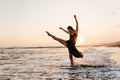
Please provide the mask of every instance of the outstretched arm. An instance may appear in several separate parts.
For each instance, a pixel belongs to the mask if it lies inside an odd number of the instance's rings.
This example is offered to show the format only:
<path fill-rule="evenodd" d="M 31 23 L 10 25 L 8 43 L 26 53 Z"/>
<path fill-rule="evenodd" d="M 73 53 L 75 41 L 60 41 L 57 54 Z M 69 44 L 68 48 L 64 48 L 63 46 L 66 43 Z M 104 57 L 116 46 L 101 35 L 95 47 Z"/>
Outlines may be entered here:
<path fill-rule="evenodd" d="M 66 30 L 60 27 L 58 28 L 69 34 L 70 33 Z"/>
<path fill-rule="evenodd" d="M 76 24 L 76 32 L 78 35 L 78 28 L 79 30 L 78 26 L 78 22 L 75 14 L 74 16 Z"/>

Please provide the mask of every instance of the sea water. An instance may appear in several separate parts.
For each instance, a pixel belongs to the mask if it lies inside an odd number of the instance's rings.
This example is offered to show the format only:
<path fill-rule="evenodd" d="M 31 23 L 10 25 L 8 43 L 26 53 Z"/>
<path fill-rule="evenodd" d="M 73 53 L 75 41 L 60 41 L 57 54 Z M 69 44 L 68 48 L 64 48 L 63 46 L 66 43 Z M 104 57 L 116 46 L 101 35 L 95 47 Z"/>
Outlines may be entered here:
<path fill-rule="evenodd" d="M 82 58 L 77 58 L 73 57 L 74 61 L 74 67 L 71 67 L 70 64 L 68 49 L 66 48 L 0 48 L 0 80 L 120 80 L 120 57 L 119 59 L 120 53 L 120 48 L 116 47 L 107 47 L 101 46 L 103 47 L 77 47 L 77 49 L 83 53 L 84 57 Z"/>

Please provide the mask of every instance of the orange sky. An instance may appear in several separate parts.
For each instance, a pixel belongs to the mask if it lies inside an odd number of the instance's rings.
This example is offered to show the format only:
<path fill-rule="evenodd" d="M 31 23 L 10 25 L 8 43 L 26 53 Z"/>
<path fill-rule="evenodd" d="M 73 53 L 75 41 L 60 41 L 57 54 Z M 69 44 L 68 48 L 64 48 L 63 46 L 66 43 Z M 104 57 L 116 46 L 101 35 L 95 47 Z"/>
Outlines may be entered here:
<path fill-rule="evenodd" d="M 79 24 L 79 37 L 83 40 L 80 42 L 78 42 L 78 45 L 87 44 L 91 44 L 102 43 L 118 41 L 120 40 L 119 34 L 120 36 L 120 4 L 119 6 L 120 1 L 118 0 L 58 0 L 9 0 L 1 0 L 0 3 L 0 30 L 0 45 L 1 47 L 6 46 L 51 46 L 62 45 L 57 42 L 52 39 L 53 38 L 48 37 L 46 33 L 45 32 L 46 30 L 50 32 L 56 36 L 66 40 L 70 37 L 65 33 L 63 31 L 59 30 L 59 27 L 62 27 L 66 29 L 69 25 L 73 26 L 75 29 L 75 22 L 73 16 L 76 13 Z"/>

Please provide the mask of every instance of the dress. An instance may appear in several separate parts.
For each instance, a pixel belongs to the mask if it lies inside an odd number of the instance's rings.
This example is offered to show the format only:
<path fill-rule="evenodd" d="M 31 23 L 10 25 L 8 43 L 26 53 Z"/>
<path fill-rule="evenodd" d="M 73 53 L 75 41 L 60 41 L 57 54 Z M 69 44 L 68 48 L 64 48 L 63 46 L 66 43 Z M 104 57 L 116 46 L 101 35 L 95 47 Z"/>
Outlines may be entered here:
<path fill-rule="evenodd" d="M 67 47 L 70 53 L 77 58 L 83 58 L 83 54 L 81 52 L 77 50 L 75 46 L 77 38 L 77 34 L 75 33 L 72 35 L 70 35 L 70 39 L 66 41 L 67 45 Z"/>

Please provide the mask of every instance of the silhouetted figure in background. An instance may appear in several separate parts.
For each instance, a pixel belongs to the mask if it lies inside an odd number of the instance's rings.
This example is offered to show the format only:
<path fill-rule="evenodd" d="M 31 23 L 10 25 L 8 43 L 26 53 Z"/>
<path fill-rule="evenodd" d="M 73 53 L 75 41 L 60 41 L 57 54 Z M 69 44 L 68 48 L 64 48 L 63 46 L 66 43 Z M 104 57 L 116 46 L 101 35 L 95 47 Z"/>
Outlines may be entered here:
<path fill-rule="evenodd" d="M 78 22 L 76 17 L 76 15 L 74 15 L 75 21 L 76 22 L 76 30 L 75 30 L 70 26 L 67 27 L 67 30 L 64 29 L 60 27 L 59 29 L 63 30 L 64 32 L 68 33 L 70 36 L 69 40 L 66 41 L 64 40 L 56 37 L 56 36 L 53 35 L 46 31 L 47 34 L 48 34 L 48 36 L 52 37 L 54 40 L 58 41 L 66 47 L 68 48 L 69 51 L 69 58 L 70 58 L 71 66 L 73 66 L 73 64 L 74 62 L 73 62 L 73 56 L 77 58 L 83 58 L 83 54 L 79 51 L 76 49 L 75 44 L 76 44 L 77 36 L 78 36 Z M 67 31 L 68 30 L 68 31 Z"/>

